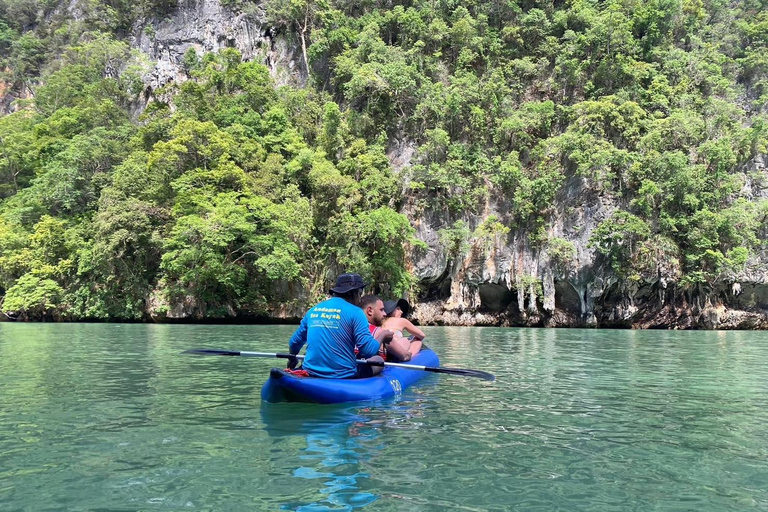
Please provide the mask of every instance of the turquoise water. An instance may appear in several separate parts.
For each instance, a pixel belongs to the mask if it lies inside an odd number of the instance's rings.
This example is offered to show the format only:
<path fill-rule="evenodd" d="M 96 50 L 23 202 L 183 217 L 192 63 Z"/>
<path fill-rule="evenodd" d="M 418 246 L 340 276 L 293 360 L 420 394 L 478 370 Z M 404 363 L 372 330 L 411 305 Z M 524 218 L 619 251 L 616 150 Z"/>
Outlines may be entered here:
<path fill-rule="evenodd" d="M 284 352 L 292 326 L 238 326 L 4 323 L 0 325 L 0 501 L 1 511 L 337 510 L 596 511 L 725 511 L 768 510 L 768 336 L 759 332 L 691 332 L 438 328 L 425 328 L 430 345 L 441 355 L 441 365 L 483 369 L 497 374 L 497 382 L 433 374 L 405 392 L 399 401 L 338 406 L 260 404 L 259 389 L 275 360 L 184 356 L 178 353 L 191 347 Z"/>

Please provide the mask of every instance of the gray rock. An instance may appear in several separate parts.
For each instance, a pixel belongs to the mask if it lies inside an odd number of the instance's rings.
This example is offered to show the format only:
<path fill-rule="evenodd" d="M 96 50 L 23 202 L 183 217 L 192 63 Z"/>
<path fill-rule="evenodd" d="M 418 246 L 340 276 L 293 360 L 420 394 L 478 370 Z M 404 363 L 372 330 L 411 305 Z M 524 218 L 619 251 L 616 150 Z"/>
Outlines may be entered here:
<path fill-rule="evenodd" d="M 136 47 L 155 63 L 143 80 L 146 88 L 145 103 L 153 99 L 156 90 L 172 83 L 180 84 L 189 79 L 184 64 L 184 56 L 191 47 L 199 55 L 230 47 L 238 49 L 246 61 L 258 61 L 269 67 L 271 76 L 277 85 L 290 85 L 303 86 L 308 78 L 301 64 L 301 47 L 290 40 L 291 35 L 275 37 L 267 25 L 259 4 L 253 14 L 235 12 L 224 6 L 217 0 L 181 0 L 178 7 L 165 18 L 160 20 L 153 19 L 143 20 L 135 27 L 131 45 Z"/>

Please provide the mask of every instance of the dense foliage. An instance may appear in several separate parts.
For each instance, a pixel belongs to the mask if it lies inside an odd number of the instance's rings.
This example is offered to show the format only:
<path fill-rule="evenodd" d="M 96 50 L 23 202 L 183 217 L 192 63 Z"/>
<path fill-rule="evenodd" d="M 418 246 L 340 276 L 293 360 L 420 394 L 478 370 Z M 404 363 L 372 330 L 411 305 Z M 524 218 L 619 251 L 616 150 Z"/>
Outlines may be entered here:
<path fill-rule="evenodd" d="M 445 226 L 442 239 L 449 256 L 456 256 L 471 236 L 486 244 L 515 230 L 525 230 L 533 244 L 549 247 L 555 264 L 566 265 L 574 251 L 567 239 L 546 239 L 557 194 L 567 178 L 581 177 L 619 206 L 592 234 L 592 244 L 621 279 L 651 278 L 662 271 L 683 283 L 712 285 L 765 246 L 768 202 L 755 200 L 752 191 L 767 187 L 765 175 L 749 163 L 768 152 L 768 14 L 765 0 L 726 3 L 713 0 L 587 1 L 418 1 L 267 0 L 263 6 L 269 24 L 297 42 L 311 76 L 307 89 L 274 88 L 265 66 L 243 61 L 236 50 L 186 58 L 190 80 L 162 95 L 169 103 L 152 102 L 138 120 L 129 116 L 141 90 L 140 74 L 148 64 L 122 41 L 131 28 L 174 11 L 175 3 L 144 0 L 139 5 L 103 0 L 88 3 L 77 23 L 51 0 L 0 0 L 0 65 L 7 90 L 33 93 L 19 111 L 0 118 L 0 289 L 5 297 L 2 310 L 80 318 L 141 318 L 146 310 L 193 302 L 202 315 L 217 315 L 232 307 L 257 314 L 296 298 L 299 287 L 320 294 L 332 272 L 355 268 L 389 292 L 400 292 L 414 284 L 405 267 L 405 251 L 416 242 L 409 221 L 398 212 L 403 190 L 419 208 L 439 210 L 457 223 Z M 395 176 L 384 151 L 394 136 L 419 146 L 414 164 Z M 481 214 L 487 201 L 503 201 L 508 215 L 487 219 L 472 233 L 460 219 L 468 213 Z M 231 9 L 255 12 L 250 1 L 229 0 Z"/>
<path fill-rule="evenodd" d="M 190 303 L 199 316 L 219 316 L 232 310 L 259 315 L 278 304 L 293 301 L 298 287 L 309 287 L 321 295 L 333 269 L 356 268 L 389 293 L 400 293 L 412 283 L 404 267 L 405 246 L 412 242 L 413 228 L 395 209 L 399 188 L 380 143 L 364 140 L 350 130 L 338 105 L 322 94 L 292 89 L 276 90 L 264 65 L 244 62 L 234 49 L 196 59 L 190 71 L 193 78 L 174 92 L 174 106 L 153 102 L 136 124 L 127 115 L 130 97 L 130 72 L 113 78 L 103 74 L 109 59 L 118 59 L 127 70 L 134 64 L 127 46 L 103 34 L 88 33 L 62 56 L 63 63 L 35 89 L 34 107 L 1 118 L 4 200 L 0 208 L 0 287 L 4 290 L 4 311 L 23 311 L 28 317 L 61 316 L 79 318 L 143 318 L 150 302 L 157 313 L 175 304 Z"/>

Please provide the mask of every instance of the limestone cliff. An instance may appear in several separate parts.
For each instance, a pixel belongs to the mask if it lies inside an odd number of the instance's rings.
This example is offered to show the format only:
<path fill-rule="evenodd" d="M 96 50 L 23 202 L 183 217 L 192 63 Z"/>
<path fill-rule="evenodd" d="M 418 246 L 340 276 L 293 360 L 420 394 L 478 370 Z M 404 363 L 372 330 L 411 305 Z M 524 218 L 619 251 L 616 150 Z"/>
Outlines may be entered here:
<path fill-rule="evenodd" d="M 466 250 L 451 254 L 441 241 L 439 231 L 457 220 L 444 211 L 419 209 L 413 199 L 406 200 L 402 210 L 416 227 L 417 237 L 428 244 L 428 251 L 415 250 L 411 255 L 412 272 L 418 277 L 421 291 L 410 299 L 415 306 L 413 317 L 422 324 L 632 327 L 653 328 L 768 328 L 768 252 L 752 258 L 744 272 L 724 278 L 707 290 L 680 287 L 678 268 L 657 268 L 655 273 L 629 283 L 620 281 L 589 245 L 590 236 L 600 222 L 610 216 L 622 201 L 589 180 L 571 175 L 563 184 L 550 215 L 548 237 L 572 242 L 575 254 L 565 262 L 554 260 L 547 245 L 533 245 L 526 231 L 517 228 L 490 241 L 469 238 Z M 191 47 L 199 54 L 235 46 L 245 58 L 267 64 L 277 84 L 303 85 L 307 78 L 302 61 L 301 47 L 296 34 L 274 35 L 258 6 L 249 14 L 233 12 L 214 0 L 182 0 L 177 8 L 165 18 L 141 20 L 134 29 L 132 43 L 153 61 L 153 68 L 145 78 L 145 102 L 156 96 L 161 87 L 187 80 L 183 57 Z M 764 155 L 743 168 L 746 195 L 756 199 L 768 197 L 768 156 Z M 505 197 L 490 197 L 482 213 L 463 216 L 470 233 L 489 215 L 496 215 L 501 222 L 509 222 L 510 207 Z M 393 139 L 388 153 L 396 172 L 406 172 L 414 155 L 415 145 Z M 305 305 L 297 305 L 289 310 L 274 311 L 277 317 L 296 317 Z"/>
<path fill-rule="evenodd" d="M 305 85 L 306 73 L 299 64 L 302 58 L 299 44 L 288 36 L 275 36 L 266 22 L 263 12 L 256 6 L 254 12 L 247 13 L 231 11 L 217 0 L 181 0 L 178 6 L 166 18 L 141 20 L 134 28 L 132 45 L 141 50 L 154 64 L 150 72 L 144 77 L 145 89 L 144 102 L 153 98 L 157 90 L 170 84 L 184 82 L 188 78 L 184 64 L 184 56 L 191 49 L 200 55 L 230 47 L 238 49 L 245 60 L 255 60 L 269 67 L 272 77 L 277 85 Z"/>
<path fill-rule="evenodd" d="M 419 218 L 411 216 L 418 237 L 429 245 L 429 251 L 413 254 L 413 270 L 426 289 L 412 316 L 422 324 L 527 326 L 738 329 L 768 329 L 768 250 L 751 257 L 742 273 L 727 276 L 708 290 L 683 288 L 679 283 L 679 269 L 659 267 L 655 274 L 630 283 L 620 281 L 589 245 L 590 236 L 599 223 L 610 216 L 620 201 L 583 178 L 571 177 L 563 185 L 556 199 L 548 235 L 573 242 L 575 257 L 566 265 L 553 260 L 546 246 L 532 246 L 525 231 L 513 231 L 489 248 L 477 239 L 470 239 L 469 249 L 453 261 L 440 243 L 439 230 L 449 224 L 449 219 L 430 211 Z M 743 168 L 745 188 L 754 199 L 766 198 L 768 193 L 768 172 L 765 155 Z M 504 220 L 509 209 L 502 197 L 497 197 L 482 216 L 466 217 L 465 222 L 473 229 L 490 213 Z"/>

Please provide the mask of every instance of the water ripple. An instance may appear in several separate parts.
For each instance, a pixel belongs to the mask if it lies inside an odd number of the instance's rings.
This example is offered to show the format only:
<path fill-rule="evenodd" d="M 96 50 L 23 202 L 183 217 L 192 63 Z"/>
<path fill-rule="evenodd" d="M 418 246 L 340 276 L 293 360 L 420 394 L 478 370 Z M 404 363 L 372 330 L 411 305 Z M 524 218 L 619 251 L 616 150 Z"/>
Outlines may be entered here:
<path fill-rule="evenodd" d="M 669 332 L 443 328 L 425 329 L 444 366 L 482 369 L 498 375 L 494 384 L 470 378 L 431 375 L 394 402 L 325 406 L 259 403 L 258 392 L 272 361 L 180 356 L 182 350 L 198 347 L 283 351 L 291 326 L 207 326 L 56 324 L 0 324 L 0 510 L 378 510 L 545 511 L 723 511 L 768 510 L 768 344 L 761 333 Z"/>

